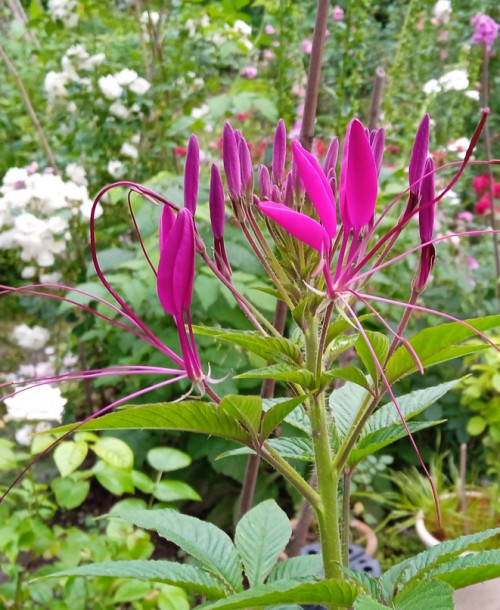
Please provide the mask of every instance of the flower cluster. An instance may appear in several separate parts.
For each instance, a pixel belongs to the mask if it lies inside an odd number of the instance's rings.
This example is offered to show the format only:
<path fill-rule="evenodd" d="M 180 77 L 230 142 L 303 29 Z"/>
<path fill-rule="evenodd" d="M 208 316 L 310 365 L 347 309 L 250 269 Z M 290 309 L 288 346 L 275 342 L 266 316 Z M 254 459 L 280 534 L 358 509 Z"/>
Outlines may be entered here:
<path fill-rule="evenodd" d="M 70 28 L 76 26 L 78 22 L 78 9 L 77 11 L 78 4 L 77 0 L 49 0 L 47 7 L 53 21 L 61 20 L 65 26 Z"/>
<path fill-rule="evenodd" d="M 500 184 L 493 179 L 493 181 L 490 190 L 490 178 L 488 172 L 474 178 L 473 183 L 474 192 L 479 198 L 475 205 L 475 212 L 480 215 L 486 214 L 492 208 L 491 193 L 493 193 L 493 199 L 500 199 Z"/>
<path fill-rule="evenodd" d="M 50 337 L 50 333 L 47 329 L 37 325 L 31 328 L 26 324 L 24 323 L 15 327 L 12 334 L 14 340 L 19 346 L 29 350 L 40 350 L 48 341 Z"/>
<path fill-rule="evenodd" d="M 457 69 L 446 73 L 438 79 L 431 79 L 424 84 L 422 88 L 423 92 L 427 95 L 437 94 L 443 91 L 465 91 L 465 95 L 475 100 L 479 100 L 479 91 L 475 90 L 468 90 L 469 84 L 469 79 L 467 70 L 463 69 Z"/>
<path fill-rule="evenodd" d="M 471 25 L 475 27 L 475 31 L 471 40 L 472 43 L 485 45 L 488 52 L 490 51 L 498 35 L 498 32 L 500 28 L 500 24 L 496 22 L 490 17 L 481 13 L 477 13 L 471 20 Z"/>
<path fill-rule="evenodd" d="M 76 163 L 68 164 L 67 171 L 74 179 L 65 181 L 62 177 L 48 170 L 38 173 L 36 164 L 23 168 L 10 168 L 3 178 L 3 182 L 0 188 L 0 249 L 21 248 L 20 259 L 26 262 L 34 262 L 41 267 L 49 267 L 54 264 L 56 256 L 65 254 L 67 243 L 71 237 L 68 230 L 70 217 L 77 215 L 88 220 L 92 203 L 88 195 L 84 169 Z M 37 274 L 34 267 L 26 267 L 23 277 L 32 277 Z"/>

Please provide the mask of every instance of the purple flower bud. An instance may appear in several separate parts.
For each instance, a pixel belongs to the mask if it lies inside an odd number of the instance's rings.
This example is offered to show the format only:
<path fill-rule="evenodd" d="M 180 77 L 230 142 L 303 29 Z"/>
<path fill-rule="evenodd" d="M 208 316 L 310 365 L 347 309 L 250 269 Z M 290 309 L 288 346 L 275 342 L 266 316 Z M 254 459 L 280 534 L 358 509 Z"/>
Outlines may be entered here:
<path fill-rule="evenodd" d="M 260 194 L 262 198 L 269 199 L 271 195 L 271 184 L 270 177 L 268 169 L 265 165 L 260 165 L 258 169 L 258 181 Z"/>
<path fill-rule="evenodd" d="M 175 221 L 176 216 L 172 209 L 169 205 L 164 205 L 162 211 L 159 224 L 159 250 L 161 254 L 168 235 Z"/>
<path fill-rule="evenodd" d="M 424 168 L 428 153 L 430 126 L 430 118 L 427 113 L 423 118 L 418 128 L 411 154 L 409 168 L 409 176 L 410 192 L 417 196 L 420 192 L 421 188 L 420 178 L 421 179 L 424 172 Z"/>
<path fill-rule="evenodd" d="M 377 169 L 377 175 L 379 175 L 381 169 L 385 144 L 385 132 L 384 128 L 378 128 L 380 129 L 373 130 L 370 135 L 370 144 L 373 154 L 375 160 L 375 164 Z"/>
<path fill-rule="evenodd" d="M 292 172 L 289 172 L 286 178 L 285 183 L 285 190 L 284 201 L 285 205 L 289 206 L 289 208 L 292 204 L 293 198 L 293 177 Z"/>
<path fill-rule="evenodd" d="M 353 228 L 357 233 L 364 226 L 368 224 L 373 217 L 376 201 L 378 188 L 377 179 L 377 170 L 373 153 L 364 129 L 359 119 L 352 119 L 347 128 L 341 167 L 340 186 L 340 214 L 345 231 L 349 232 Z"/>
<path fill-rule="evenodd" d="M 331 170 L 335 173 L 335 169 L 337 161 L 339 148 L 339 141 L 338 137 L 334 137 L 331 142 L 328 149 L 323 166 L 324 173 L 328 177 Z"/>
<path fill-rule="evenodd" d="M 224 125 L 223 142 L 223 162 L 228 186 L 231 198 L 240 198 L 242 191 L 240 161 L 235 133 L 229 122 Z"/>
<path fill-rule="evenodd" d="M 419 225 L 420 235 L 422 243 L 429 242 L 432 238 L 434 223 L 435 196 L 434 179 L 434 173 L 435 169 L 433 159 L 429 157 L 426 160 L 423 173 L 425 177 L 422 179 L 420 192 L 421 198 L 419 208 Z"/>
<path fill-rule="evenodd" d="M 435 263 L 435 248 L 431 243 L 422 248 L 419 266 L 416 277 L 413 283 L 413 289 L 417 292 L 421 292 L 425 287 L 430 274 L 431 273 Z"/>
<path fill-rule="evenodd" d="M 275 184 L 272 186 L 271 195 L 271 199 L 274 201 L 281 201 L 282 197 L 282 193 L 279 187 Z"/>
<path fill-rule="evenodd" d="M 180 209 L 170 230 L 167 235 L 163 235 L 163 244 L 160 248 L 160 257 L 157 276 L 157 290 L 160 301 L 165 311 L 176 318 L 182 315 L 183 310 L 189 309 L 192 297 L 195 267 L 195 231 L 192 213 L 186 208 Z"/>
<path fill-rule="evenodd" d="M 215 239 L 222 239 L 224 234 L 225 216 L 225 199 L 222 180 L 218 167 L 214 164 L 211 165 L 211 176 L 209 198 L 210 215 L 213 234 Z"/>
<path fill-rule="evenodd" d="M 188 146 L 185 169 L 184 180 L 184 207 L 188 209 L 194 217 L 195 214 L 198 194 L 199 172 L 199 147 L 198 142 L 195 136 L 191 135 Z"/>
<path fill-rule="evenodd" d="M 278 184 L 282 184 L 286 157 L 286 149 L 287 137 L 285 124 L 283 119 L 280 119 L 277 126 L 275 134 L 273 150 L 272 167 L 273 178 Z"/>
<path fill-rule="evenodd" d="M 249 189 L 253 189 L 253 166 L 249 149 L 248 145 L 245 139 L 242 136 L 238 144 L 238 152 L 240 163 L 240 172 L 241 176 L 242 186 L 244 190 Z"/>
<path fill-rule="evenodd" d="M 335 201 L 333 193 L 325 175 L 317 160 L 297 142 L 292 142 L 292 150 L 298 173 L 304 184 L 307 193 L 318 214 L 320 219 L 331 239 L 336 235 L 336 220 Z"/>

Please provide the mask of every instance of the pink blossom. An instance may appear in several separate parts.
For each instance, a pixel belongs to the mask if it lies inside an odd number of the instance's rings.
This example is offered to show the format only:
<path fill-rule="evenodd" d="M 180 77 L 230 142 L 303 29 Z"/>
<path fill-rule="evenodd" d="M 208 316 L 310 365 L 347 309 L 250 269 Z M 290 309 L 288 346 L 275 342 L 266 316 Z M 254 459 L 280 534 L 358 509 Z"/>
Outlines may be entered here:
<path fill-rule="evenodd" d="M 309 54 L 311 54 L 312 50 L 312 41 L 309 39 L 304 39 L 301 43 L 301 49 L 304 53 Z"/>
<path fill-rule="evenodd" d="M 265 33 L 269 35 L 273 35 L 275 32 L 275 28 L 271 25 L 266 25 L 264 29 Z"/>
<path fill-rule="evenodd" d="M 478 269 L 479 267 L 478 261 L 474 258 L 470 256 L 467 258 L 466 265 L 468 266 L 466 267 L 472 270 L 474 269 Z"/>
<path fill-rule="evenodd" d="M 258 73 L 258 71 L 256 67 L 252 66 L 248 66 L 243 69 L 240 73 L 241 75 L 250 79 L 252 79 L 256 77 Z"/>
<path fill-rule="evenodd" d="M 481 13 L 478 13 L 471 19 L 470 24 L 476 28 L 472 37 L 471 42 L 477 44 L 484 44 L 489 51 L 497 37 L 500 25 L 490 17 Z"/>
<path fill-rule="evenodd" d="M 470 223 L 473 219 L 473 215 L 471 212 L 467 211 L 463 211 L 458 214 L 458 219 L 468 223 L 469 221 Z"/>
<path fill-rule="evenodd" d="M 344 11 L 340 6 L 336 5 L 333 9 L 333 19 L 336 21 L 342 21 L 344 18 Z"/>

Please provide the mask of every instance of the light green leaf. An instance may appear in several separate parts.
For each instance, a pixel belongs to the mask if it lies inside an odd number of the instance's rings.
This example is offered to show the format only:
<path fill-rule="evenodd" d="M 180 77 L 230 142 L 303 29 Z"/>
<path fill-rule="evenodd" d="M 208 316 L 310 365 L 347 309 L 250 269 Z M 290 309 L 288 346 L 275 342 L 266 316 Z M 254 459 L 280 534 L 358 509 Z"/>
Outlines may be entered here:
<path fill-rule="evenodd" d="M 302 357 L 300 349 L 297 345 L 288 339 L 283 337 L 264 337 L 259 333 L 255 331 L 243 331 L 228 329 L 220 329 L 197 326 L 192 327 L 196 334 L 210 336 L 240 346 L 247 350 L 260 356 L 267 361 L 271 363 L 281 362 L 285 360 L 298 364 L 302 362 Z"/>
<path fill-rule="evenodd" d="M 272 569 L 267 579 L 267 583 L 285 580 L 311 580 L 317 577 L 323 567 L 322 555 L 319 553 L 317 554 L 305 555 L 289 558 L 279 562 Z"/>
<path fill-rule="evenodd" d="M 262 399 L 260 396 L 238 395 L 226 395 L 222 400 L 219 407 L 223 409 L 237 420 L 240 421 L 247 431 L 255 435 L 259 432 L 262 412 Z"/>
<path fill-rule="evenodd" d="M 381 598 L 381 589 L 379 583 L 379 579 L 372 576 L 368 573 L 345 566 L 341 566 L 342 571 L 348 575 L 350 579 L 359 584 L 365 591 L 376 599 Z"/>
<path fill-rule="evenodd" d="M 62 477 L 67 476 L 76 470 L 83 462 L 87 456 L 88 446 L 86 442 L 81 441 L 77 442 L 71 441 L 62 441 L 55 449 L 53 455 L 55 463 Z"/>
<path fill-rule="evenodd" d="M 406 420 L 410 419 L 424 410 L 458 384 L 462 380 L 456 380 L 431 387 L 418 390 L 397 398 L 399 408 Z M 399 414 L 393 402 L 392 401 L 380 407 L 370 418 L 369 418 L 363 431 L 363 435 L 366 436 L 376 431 L 401 421 Z"/>
<path fill-rule="evenodd" d="M 432 580 L 428 581 L 420 582 L 405 588 L 396 596 L 394 606 L 395 610 L 421 610 L 425 608 L 430 608 L 442 610 L 454 610 L 453 593 L 453 588 L 446 583 L 438 580 Z"/>
<path fill-rule="evenodd" d="M 289 519 L 282 509 L 272 500 L 268 500 L 256 506 L 246 513 L 237 524 L 235 535 L 235 545 L 241 556 L 243 561 L 245 573 L 251 587 L 264 583 L 265 580 L 289 541 L 292 531 Z"/>
<path fill-rule="evenodd" d="M 487 425 L 487 421 L 481 416 L 474 416 L 468 421 L 466 429 L 468 434 L 475 436 L 479 435 L 483 433 Z"/>
<path fill-rule="evenodd" d="M 131 474 L 132 480 L 134 486 L 141 491 L 146 494 L 151 494 L 154 488 L 154 483 L 152 479 L 141 471 L 132 470 Z"/>
<path fill-rule="evenodd" d="M 458 346 L 461 342 L 476 336 L 474 331 L 458 323 L 454 322 L 426 328 L 410 339 L 410 343 L 418 355 L 423 365 L 427 366 L 452 359 L 481 349 L 485 349 L 485 345 Z M 414 360 L 404 346 L 400 346 L 388 361 L 386 372 L 389 382 L 392 383 L 417 370 Z M 469 325 L 482 332 L 500 326 L 500 315 L 466 320 Z"/>
<path fill-rule="evenodd" d="M 433 568 L 426 573 L 426 578 L 430 578 L 434 577 L 438 579 L 446 582 L 456 589 L 462 588 L 473 584 L 500 577 L 500 550 L 489 550 L 458 557 L 452 559 Z"/>
<path fill-rule="evenodd" d="M 363 372 L 358 368 L 354 366 L 347 366 L 341 368 L 333 369 L 326 372 L 321 375 L 321 384 L 325 385 L 329 383 L 334 379 L 342 379 L 356 384 L 361 386 L 367 390 L 371 390 L 371 385 Z"/>
<path fill-rule="evenodd" d="M 291 459 L 312 462 L 314 459 L 312 440 L 298 437 L 280 437 L 268 439 L 266 442 L 285 459 Z M 247 447 L 243 447 L 225 452 L 217 456 L 217 459 L 221 459 L 234 456 L 253 454 L 254 450 Z"/>
<path fill-rule="evenodd" d="M 66 576 L 102 576 L 143 579 L 176 585 L 190 592 L 217 599 L 224 597 L 227 593 L 217 579 L 198 567 L 171 561 L 155 560 L 132 560 L 130 561 L 109 561 L 80 566 L 75 568 L 50 574 L 47 578 Z"/>
<path fill-rule="evenodd" d="M 114 495 L 121 495 L 124 493 L 134 493 L 134 485 L 132 481 L 131 471 L 124 469 L 112 466 L 103 461 L 98 461 L 95 465 L 92 470 L 100 484 Z"/>
<path fill-rule="evenodd" d="M 360 409 L 366 400 L 371 398 L 369 392 L 364 388 L 352 382 L 347 382 L 340 388 L 333 391 L 330 395 L 329 400 L 329 404 L 335 423 L 336 429 L 340 436 L 345 437 L 351 428 Z"/>
<path fill-rule="evenodd" d="M 149 583 L 135 580 L 128 580 L 118 586 L 113 596 L 112 600 L 114 604 L 129 602 L 145 598 L 146 595 L 153 589 Z"/>
<path fill-rule="evenodd" d="M 212 524 L 177 512 L 171 509 L 162 509 L 158 510 L 138 511 L 123 511 L 119 516 L 141 528 L 156 530 L 160 536 L 174 543 L 200 562 L 204 568 L 219 580 L 228 593 L 242 590 L 242 568 L 239 556 L 231 540 L 227 534 Z"/>
<path fill-rule="evenodd" d="M 14 452 L 10 447 L 0 444 L 0 471 L 5 470 L 9 470 L 17 468 L 17 461 L 16 456 Z"/>
<path fill-rule="evenodd" d="M 361 595 L 356 598 L 355 603 L 352 610 L 387 610 L 387 606 L 384 605 L 372 598 L 365 595 Z"/>
<path fill-rule="evenodd" d="M 390 344 L 389 338 L 385 335 L 379 332 L 365 330 L 366 337 L 380 365 L 383 366 L 388 355 Z M 379 368 L 376 363 L 367 342 L 365 338 L 360 334 L 355 346 L 356 351 L 364 364 L 371 378 L 375 380 L 379 378 Z"/>
<path fill-rule="evenodd" d="M 149 450 L 147 454 L 147 462 L 156 470 L 162 472 L 169 472 L 184 468 L 191 464 L 191 457 L 186 453 L 174 448 L 166 447 L 156 447 Z"/>
<path fill-rule="evenodd" d="M 304 432 L 309 436 L 311 436 L 311 424 L 309 419 L 303 406 L 298 406 L 286 417 L 284 421 L 288 424 L 295 428 Z"/>
<path fill-rule="evenodd" d="M 342 334 L 334 338 L 328 346 L 326 351 L 328 358 L 332 361 L 336 360 L 341 353 L 354 346 L 358 339 L 360 333 L 354 333 L 350 334 Z"/>
<path fill-rule="evenodd" d="M 201 605 L 198 610 L 216 610 L 220 609 L 229 610 L 247 609 L 254 607 L 263 607 L 274 604 L 325 604 L 329 603 L 349 608 L 353 603 L 359 590 L 355 585 L 345 581 L 325 580 L 317 583 L 305 583 L 299 584 L 295 581 L 286 581 L 274 582 L 267 585 L 261 585 L 219 601 Z"/>
<path fill-rule="evenodd" d="M 56 477 L 51 483 L 51 487 L 55 495 L 57 503 L 60 507 L 69 510 L 74 509 L 82 504 L 86 498 L 90 489 L 90 483 L 86 480 L 76 480 L 68 476 L 69 477 L 62 478 Z"/>
<path fill-rule="evenodd" d="M 111 466 L 127 470 L 133 470 L 134 454 L 128 445 L 120 439 L 112 437 L 102 437 L 95 444 L 91 445 L 91 449 L 102 459 Z"/>
<path fill-rule="evenodd" d="M 251 439 L 247 432 L 227 413 L 214 404 L 191 400 L 173 403 L 160 403 L 126 407 L 122 410 L 102 416 L 83 425 L 80 429 L 87 430 L 126 429 L 146 429 L 181 430 L 219 436 L 245 444 L 250 443 Z M 59 427 L 56 432 L 63 432 L 73 429 L 73 425 Z"/>
<path fill-rule="evenodd" d="M 238 378 L 272 379 L 300 384 L 303 388 L 314 389 L 316 385 L 314 374 L 307 370 L 299 368 L 295 365 L 283 363 L 279 363 L 262 368 L 254 369 L 235 377 Z"/>
<path fill-rule="evenodd" d="M 281 401 L 273 405 L 264 415 L 261 427 L 261 438 L 265 439 L 273 432 L 276 427 L 280 425 L 285 418 L 299 405 L 304 402 L 305 398 L 304 396 L 299 396 L 288 400 Z"/>
<path fill-rule="evenodd" d="M 160 501 L 169 502 L 184 500 L 192 500 L 199 501 L 201 499 L 197 492 L 189 485 L 181 481 L 173 480 L 163 480 L 156 484 L 153 493 L 154 497 Z"/>

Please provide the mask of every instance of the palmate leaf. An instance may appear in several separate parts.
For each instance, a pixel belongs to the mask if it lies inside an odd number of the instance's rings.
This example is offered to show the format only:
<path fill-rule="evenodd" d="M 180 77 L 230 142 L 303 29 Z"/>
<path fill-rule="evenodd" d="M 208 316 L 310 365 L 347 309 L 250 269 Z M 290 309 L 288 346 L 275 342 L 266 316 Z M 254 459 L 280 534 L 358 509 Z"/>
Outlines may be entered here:
<path fill-rule="evenodd" d="M 276 582 L 252 588 L 223 600 L 212 602 L 199 606 L 199 610 L 233 610 L 253 608 L 267 606 L 274 604 L 334 604 L 338 606 L 349 608 L 354 602 L 359 590 L 355 584 L 346 581 L 326 580 L 315 583 L 297 583 L 297 581 L 290 580 Z"/>
<path fill-rule="evenodd" d="M 474 331 L 456 322 L 443 324 L 422 330 L 409 341 L 425 367 L 442 362 L 486 348 L 486 344 L 465 346 L 459 344 L 476 336 Z M 388 361 L 386 371 L 389 382 L 392 383 L 417 370 L 415 363 L 412 357 L 404 346 L 400 346 Z M 477 330 L 483 332 L 500 325 L 500 315 L 466 320 L 467 323 Z"/>
<path fill-rule="evenodd" d="M 392 567 L 381 577 L 380 581 L 385 597 L 391 598 L 395 588 L 403 585 L 415 577 L 428 571 L 431 567 L 435 567 L 455 557 L 461 553 L 467 550 L 472 546 L 496 535 L 500 534 L 500 528 L 496 528 L 443 542 L 424 551 Z"/>
<path fill-rule="evenodd" d="M 394 606 L 395 610 L 421 610 L 425 608 L 444 610 L 454 610 L 453 593 L 453 588 L 446 583 L 438 580 L 428 580 L 430 581 L 420 582 L 405 588 L 394 600 Z"/>
<path fill-rule="evenodd" d="M 235 419 L 234 417 L 218 406 L 212 403 L 191 400 L 172 403 L 160 403 L 137 406 L 129 405 L 120 410 L 92 420 L 81 426 L 80 430 L 135 429 L 146 429 L 179 430 L 202 433 L 221 437 L 246 444 L 251 442 L 251 437 Z M 64 432 L 72 430 L 75 425 L 65 425 L 50 432 Z"/>
<path fill-rule="evenodd" d="M 215 577 L 198 567 L 171 561 L 157 560 L 130 560 L 128 561 L 109 561 L 80 566 L 50 574 L 47 578 L 66 576 L 106 576 L 118 578 L 131 578 L 161 582 L 178 586 L 189 592 L 206 596 L 210 598 L 219 599 L 227 596 L 227 591 Z"/>
<path fill-rule="evenodd" d="M 300 348 L 290 340 L 283 337 L 264 337 L 259 333 L 255 331 L 243 331 L 228 329 L 222 329 L 194 326 L 193 329 L 196 334 L 210 336 L 239 346 L 262 357 L 267 361 L 272 363 L 281 362 L 285 360 L 299 364 L 302 359 Z"/>
<path fill-rule="evenodd" d="M 303 388 L 315 389 L 316 383 L 314 374 L 307 370 L 300 368 L 295 365 L 283 363 L 279 363 L 265 367 L 251 370 L 236 376 L 236 378 L 272 379 L 287 382 L 300 384 Z"/>
<path fill-rule="evenodd" d="M 349 455 L 348 463 L 351 467 L 356 465 L 364 458 L 397 441 L 407 436 L 407 430 L 401 422 L 400 424 L 394 424 L 373 432 L 363 437 Z M 408 422 L 408 428 L 412 434 L 425 429 L 444 423 L 447 420 L 435 420 L 433 421 Z"/>
<path fill-rule="evenodd" d="M 290 538 L 292 531 L 289 519 L 284 511 L 272 500 L 267 500 L 254 507 L 243 516 L 237 525 L 235 533 L 235 545 L 243 560 L 245 574 L 251 586 L 263 584 L 271 570 L 284 550 Z"/>
<path fill-rule="evenodd" d="M 488 550 L 457 557 L 439 565 L 426 572 L 426 577 L 433 577 L 446 582 L 456 589 L 464 587 L 491 579 L 500 577 L 500 550 Z"/>
<path fill-rule="evenodd" d="M 212 524 L 190 516 L 184 515 L 172 509 L 161 509 L 157 510 L 129 510 L 117 511 L 115 515 L 141 528 L 156 530 L 160 536 L 176 544 L 187 553 L 199 561 L 207 571 L 218 579 L 228 593 L 242 590 L 242 567 L 240 558 L 229 536 L 223 531 Z"/>

